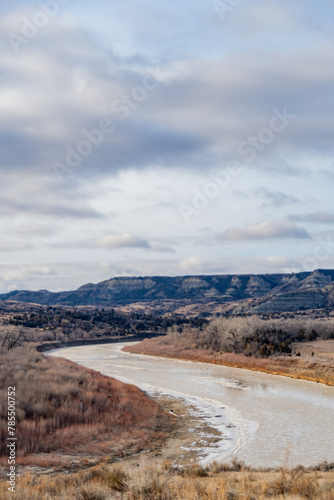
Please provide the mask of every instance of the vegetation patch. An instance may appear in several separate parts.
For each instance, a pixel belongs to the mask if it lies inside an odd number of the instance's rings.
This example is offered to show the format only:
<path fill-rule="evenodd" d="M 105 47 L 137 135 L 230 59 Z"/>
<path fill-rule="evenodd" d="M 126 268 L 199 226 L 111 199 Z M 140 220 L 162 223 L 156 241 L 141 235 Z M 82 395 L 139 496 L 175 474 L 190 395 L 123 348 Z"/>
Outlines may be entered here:
<path fill-rule="evenodd" d="M 206 500 L 263 500 L 279 498 L 291 499 L 307 499 L 334 500 L 334 469 L 328 463 L 318 467 L 318 470 L 299 468 L 291 469 L 284 467 L 275 470 L 253 469 L 235 460 L 232 464 L 220 464 L 214 463 L 207 467 L 193 466 L 182 468 L 175 468 L 169 463 L 154 465 L 142 463 L 135 467 L 124 464 L 123 465 L 102 463 L 92 468 L 72 474 L 59 474 L 54 476 L 36 477 L 28 473 L 19 478 L 16 496 L 20 500 L 50 500 L 54 499 L 71 500 L 108 500 L 112 499 L 129 500 Z M 5 500 L 11 498 L 4 481 L 0 481 L 0 497 Z"/>
<path fill-rule="evenodd" d="M 133 453 L 148 447 L 157 446 L 163 442 L 172 425 L 171 416 L 166 414 L 159 405 L 147 396 L 136 386 L 123 383 L 60 358 L 50 358 L 38 353 L 32 348 L 17 348 L 0 352 L 0 460 L 5 465 L 7 458 L 7 386 L 16 386 L 16 435 L 18 444 L 17 451 L 18 463 L 25 464 L 37 463 L 42 454 L 44 466 L 55 465 L 55 455 L 70 455 L 85 454 L 97 456 L 123 456 L 128 453 Z"/>

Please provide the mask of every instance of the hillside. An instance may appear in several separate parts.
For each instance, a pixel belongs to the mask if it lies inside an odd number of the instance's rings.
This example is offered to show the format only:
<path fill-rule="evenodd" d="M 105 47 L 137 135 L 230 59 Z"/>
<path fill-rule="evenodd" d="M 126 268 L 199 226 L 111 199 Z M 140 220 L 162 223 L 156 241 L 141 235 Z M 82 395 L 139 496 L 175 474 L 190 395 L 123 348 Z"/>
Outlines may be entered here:
<path fill-rule="evenodd" d="M 305 310 L 310 309 L 332 309 L 334 304 L 334 270 L 315 270 L 317 271 L 286 274 L 189 276 L 179 277 L 117 277 L 95 284 L 87 284 L 74 291 L 68 291 L 55 293 L 45 290 L 35 291 L 14 291 L 0 295 L 0 301 L 6 301 L 27 302 L 46 305 L 57 305 L 82 306 L 87 305 L 109 307 L 134 305 L 139 304 L 143 307 L 153 306 L 157 312 L 168 312 L 180 310 L 184 314 L 182 308 L 197 305 L 197 313 L 228 311 L 235 313 L 264 313 Z"/>
<path fill-rule="evenodd" d="M 14 387 L 15 405 L 15 432 L 19 445 L 16 451 L 17 463 L 21 465 L 38 465 L 42 467 L 63 466 L 70 461 L 83 464 L 83 458 L 95 460 L 98 456 L 113 458 L 134 453 L 146 448 L 162 444 L 173 428 L 170 416 L 163 409 L 136 386 L 124 383 L 63 359 L 47 357 L 26 346 L 10 349 L 0 347 L 0 478 L 8 464 L 8 386 Z"/>

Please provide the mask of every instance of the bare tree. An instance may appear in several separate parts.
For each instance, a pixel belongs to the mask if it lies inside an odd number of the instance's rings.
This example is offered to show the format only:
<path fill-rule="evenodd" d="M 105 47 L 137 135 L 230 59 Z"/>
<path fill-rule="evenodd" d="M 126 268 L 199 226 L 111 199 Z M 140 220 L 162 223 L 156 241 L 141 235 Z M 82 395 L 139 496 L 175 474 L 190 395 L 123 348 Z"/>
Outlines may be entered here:
<path fill-rule="evenodd" d="M 1 345 L 1 348 L 7 348 L 7 350 L 9 350 L 13 349 L 18 342 L 21 337 L 22 339 L 24 333 L 22 329 L 19 331 L 13 332 L 7 331 L 3 339 L 3 341 Z"/>

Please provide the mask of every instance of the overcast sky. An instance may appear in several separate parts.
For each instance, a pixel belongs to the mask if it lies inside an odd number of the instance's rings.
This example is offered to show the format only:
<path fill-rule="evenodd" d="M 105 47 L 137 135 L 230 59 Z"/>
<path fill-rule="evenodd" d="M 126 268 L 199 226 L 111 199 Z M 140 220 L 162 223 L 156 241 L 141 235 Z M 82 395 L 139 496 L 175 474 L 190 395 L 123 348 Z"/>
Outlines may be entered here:
<path fill-rule="evenodd" d="M 0 208 L 0 291 L 35 289 L 65 290 L 117 276 L 290 272 L 334 267 L 334 217 L 333 194 L 334 168 L 334 2 L 330 0 L 243 0 L 210 1 L 188 0 L 112 0 L 43 0 L 36 2 L 14 0 L 0 5 Z"/>

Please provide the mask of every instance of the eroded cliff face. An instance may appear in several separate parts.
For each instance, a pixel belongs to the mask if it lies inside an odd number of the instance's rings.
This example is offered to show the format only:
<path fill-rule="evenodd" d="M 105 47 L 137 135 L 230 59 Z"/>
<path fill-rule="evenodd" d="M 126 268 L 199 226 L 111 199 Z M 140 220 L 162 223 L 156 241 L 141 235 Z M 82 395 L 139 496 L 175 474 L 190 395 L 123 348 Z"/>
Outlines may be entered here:
<path fill-rule="evenodd" d="M 255 305 L 254 312 L 271 312 L 296 311 L 306 309 L 311 309 L 328 306 L 328 296 L 334 287 L 334 277 L 331 272 L 321 271 L 316 271 L 306 276 L 304 279 L 299 280 L 297 275 L 292 276 L 287 282 L 278 287 L 276 287 L 267 294 L 262 297 L 259 304 Z"/>
<path fill-rule="evenodd" d="M 97 284 L 87 284 L 74 291 L 54 293 L 43 290 L 35 292 L 27 291 L 17 291 L 1 295 L 0 300 L 11 300 L 52 305 L 57 304 L 70 305 L 115 306 L 141 303 L 175 311 L 181 307 L 198 304 L 201 312 L 216 310 L 217 306 L 229 305 L 228 309 L 232 312 L 239 313 L 249 313 L 295 311 L 306 309 L 323 308 L 332 308 L 334 304 L 334 270 L 318 270 L 310 273 L 250 275 L 226 275 L 171 277 L 122 277 L 110 279 Z"/>

